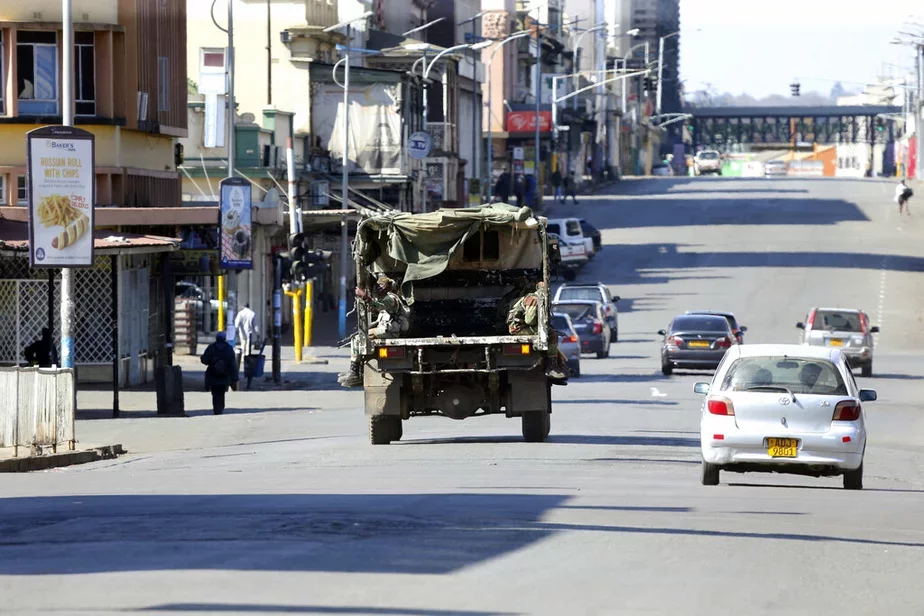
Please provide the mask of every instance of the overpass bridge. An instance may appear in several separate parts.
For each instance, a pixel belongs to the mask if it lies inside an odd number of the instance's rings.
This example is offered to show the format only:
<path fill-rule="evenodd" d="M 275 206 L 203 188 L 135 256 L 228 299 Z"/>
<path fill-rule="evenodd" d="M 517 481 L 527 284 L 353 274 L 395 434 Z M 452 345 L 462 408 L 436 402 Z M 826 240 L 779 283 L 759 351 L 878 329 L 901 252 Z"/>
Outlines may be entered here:
<path fill-rule="evenodd" d="M 834 144 L 839 143 L 863 143 L 872 145 L 889 142 L 902 136 L 902 107 L 881 105 L 829 106 L 819 107 L 801 106 L 779 107 L 688 107 L 683 112 L 690 115 L 684 122 L 695 149 L 740 144 L 787 146 L 798 143 Z"/>

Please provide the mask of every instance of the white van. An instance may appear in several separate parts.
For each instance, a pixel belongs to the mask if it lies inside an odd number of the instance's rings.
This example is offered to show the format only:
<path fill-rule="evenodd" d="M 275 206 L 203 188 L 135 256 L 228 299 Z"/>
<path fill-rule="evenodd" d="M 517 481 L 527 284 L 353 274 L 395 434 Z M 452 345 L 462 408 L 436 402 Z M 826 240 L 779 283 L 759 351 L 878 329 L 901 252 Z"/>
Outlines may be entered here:
<path fill-rule="evenodd" d="M 549 233 L 557 235 L 561 241 L 570 244 L 582 244 L 588 258 L 592 258 L 595 253 L 594 245 L 592 238 L 585 236 L 579 218 L 561 218 L 547 220 L 547 229 Z"/>

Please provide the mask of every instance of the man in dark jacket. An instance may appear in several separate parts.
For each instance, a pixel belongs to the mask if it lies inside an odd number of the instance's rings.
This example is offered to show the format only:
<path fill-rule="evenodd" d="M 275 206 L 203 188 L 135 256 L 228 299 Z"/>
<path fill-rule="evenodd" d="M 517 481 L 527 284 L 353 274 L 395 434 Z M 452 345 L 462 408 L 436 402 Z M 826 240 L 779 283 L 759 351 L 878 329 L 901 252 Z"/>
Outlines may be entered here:
<path fill-rule="evenodd" d="M 563 203 L 564 201 L 564 194 L 562 188 L 563 182 L 563 178 L 560 170 L 557 167 L 551 176 L 551 181 L 554 191 L 554 199 Z"/>
<path fill-rule="evenodd" d="M 509 199 L 511 178 L 509 172 L 505 170 L 500 175 L 495 185 L 494 194 L 497 201 L 503 203 L 507 203 Z"/>
<path fill-rule="evenodd" d="M 32 366 L 36 365 L 43 368 L 47 368 L 57 364 L 56 351 L 51 336 L 51 331 L 47 327 L 41 329 L 41 338 L 28 346 L 24 351 L 25 358 L 28 365 Z"/>
<path fill-rule="evenodd" d="M 213 408 L 213 413 L 219 415 L 223 413 L 225 406 L 225 395 L 229 386 L 235 389 L 239 378 L 234 350 L 227 341 L 225 332 L 218 332 L 214 343 L 208 346 L 201 357 L 201 362 L 207 366 L 205 377 L 205 386 L 211 391 Z"/>

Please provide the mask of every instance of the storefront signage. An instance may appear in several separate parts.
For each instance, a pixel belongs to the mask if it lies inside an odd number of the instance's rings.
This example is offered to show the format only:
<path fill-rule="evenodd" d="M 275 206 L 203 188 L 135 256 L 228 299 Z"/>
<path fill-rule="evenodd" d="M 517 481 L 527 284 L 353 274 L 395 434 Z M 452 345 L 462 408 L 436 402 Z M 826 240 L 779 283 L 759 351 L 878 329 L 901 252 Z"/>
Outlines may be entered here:
<path fill-rule="evenodd" d="M 93 134 L 78 128 L 63 126 L 47 126 L 27 132 L 27 181 L 29 216 L 30 262 L 33 268 L 88 267 L 93 266 L 94 246 L 95 161 Z"/>
<path fill-rule="evenodd" d="M 537 113 L 534 111 L 515 111 L 511 112 L 507 112 L 506 119 L 507 131 L 512 133 L 517 132 L 534 132 L 536 129 Z M 540 132 L 550 132 L 552 125 L 551 111 L 540 111 L 538 114 L 539 128 Z"/>
<path fill-rule="evenodd" d="M 247 180 L 235 177 L 222 180 L 220 184 L 220 222 L 219 226 L 220 246 L 220 268 L 225 269 L 252 269 L 253 262 L 252 251 L 251 186 Z"/>

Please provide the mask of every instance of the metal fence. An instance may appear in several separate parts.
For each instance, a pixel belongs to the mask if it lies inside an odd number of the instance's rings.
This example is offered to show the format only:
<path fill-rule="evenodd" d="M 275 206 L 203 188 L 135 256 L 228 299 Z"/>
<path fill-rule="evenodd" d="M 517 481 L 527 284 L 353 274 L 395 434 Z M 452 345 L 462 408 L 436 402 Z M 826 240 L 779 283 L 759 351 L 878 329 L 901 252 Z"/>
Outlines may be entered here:
<path fill-rule="evenodd" d="M 73 451 L 75 442 L 75 412 L 76 404 L 74 371 L 69 369 L 14 368 L 0 368 L 0 447 L 12 447 L 15 455 L 20 455 L 20 448 L 29 448 L 26 453 L 49 446 L 55 451 L 61 446 Z"/>

